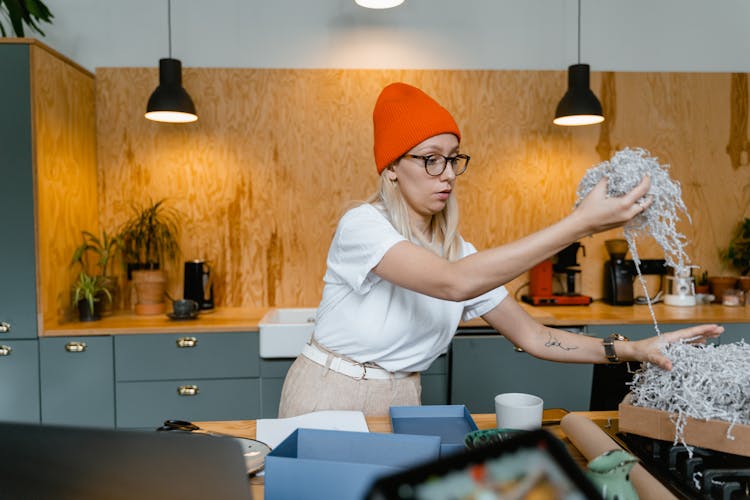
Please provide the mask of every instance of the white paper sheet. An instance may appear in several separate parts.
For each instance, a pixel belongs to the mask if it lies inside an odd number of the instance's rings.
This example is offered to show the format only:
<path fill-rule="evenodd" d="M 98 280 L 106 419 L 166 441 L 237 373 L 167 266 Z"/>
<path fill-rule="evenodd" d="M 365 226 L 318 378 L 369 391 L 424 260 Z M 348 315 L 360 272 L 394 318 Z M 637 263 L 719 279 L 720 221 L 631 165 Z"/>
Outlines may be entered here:
<path fill-rule="evenodd" d="M 295 430 L 301 428 L 369 432 L 364 414 L 360 411 L 319 411 L 282 419 L 258 419 L 256 423 L 256 438 L 265 443 L 273 449 Z"/>

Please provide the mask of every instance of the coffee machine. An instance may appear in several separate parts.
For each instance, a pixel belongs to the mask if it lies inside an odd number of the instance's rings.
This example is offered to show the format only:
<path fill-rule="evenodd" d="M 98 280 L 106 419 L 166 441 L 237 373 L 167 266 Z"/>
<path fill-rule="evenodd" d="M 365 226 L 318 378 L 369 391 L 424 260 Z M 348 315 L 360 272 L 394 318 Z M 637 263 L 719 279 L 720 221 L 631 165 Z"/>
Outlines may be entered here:
<path fill-rule="evenodd" d="M 574 242 L 556 254 L 553 259 L 548 259 L 533 267 L 530 272 L 529 294 L 522 296 L 522 300 L 533 305 L 587 305 L 591 303 L 591 297 L 576 292 L 576 278 L 581 272 L 577 259 L 578 250 L 582 248 L 585 256 L 585 247 L 578 242 Z M 554 274 L 565 275 L 564 291 L 560 293 L 553 293 Z"/>
<path fill-rule="evenodd" d="M 645 300 L 636 300 L 634 292 L 634 281 L 638 274 L 634 260 L 625 259 L 628 249 L 627 241 L 622 239 L 605 240 L 605 246 L 611 258 L 604 265 L 604 301 L 612 305 L 632 305 L 636 303 L 645 303 Z M 661 280 L 667 272 L 666 261 L 662 259 L 641 259 L 638 267 L 642 275 L 659 275 Z M 658 289 L 662 288 L 661 282 Z"/>
<path fill-rule="evenodd" d="M 199 304 L 200 310 L 209 310 L 214 308 L 213 288 L 211 271 L 212 271 L 210 264 L 202 260 L 193 260 L 184 262 L 184 298 L 193 300 Z"/>

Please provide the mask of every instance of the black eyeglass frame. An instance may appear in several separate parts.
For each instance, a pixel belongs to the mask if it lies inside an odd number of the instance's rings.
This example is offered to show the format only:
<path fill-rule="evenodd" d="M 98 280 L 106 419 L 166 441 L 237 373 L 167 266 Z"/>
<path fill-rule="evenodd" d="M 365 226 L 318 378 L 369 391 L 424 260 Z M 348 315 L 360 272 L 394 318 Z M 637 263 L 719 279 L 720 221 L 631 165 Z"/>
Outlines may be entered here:
<path fill-rule="evenodd" d="M 424 162 L 424 168 L 428 175 L 435 177 L 441 176 L 450 162 L 450 164 L 454 171 L 454 175 L 458 176 L 464 173 L 468 168 L 471 157 L 466 154 L 458 154 L 454 156 L 447 156 L 439 154 L 421 155 L 415 155 L 406 153 L 401 158 L 409 158 L 421 160 Z M 438 157 L 442 157 L 444 161 L 442 169 L 436 174 L 431 173 L 428 168 L 428 161 L 429 161 Z M 455 170 L 455 164 L 458 159 L 465 160 L 465 163 L 462 170 L 459 172 Z"/>

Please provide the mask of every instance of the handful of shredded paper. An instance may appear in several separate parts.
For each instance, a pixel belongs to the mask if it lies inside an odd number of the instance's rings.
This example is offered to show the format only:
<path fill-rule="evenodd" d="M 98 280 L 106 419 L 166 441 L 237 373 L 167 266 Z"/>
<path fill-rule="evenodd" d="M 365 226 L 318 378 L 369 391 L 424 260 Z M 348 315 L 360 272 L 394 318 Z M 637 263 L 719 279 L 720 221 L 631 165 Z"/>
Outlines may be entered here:
<path fill-rule="evenodd" d="M 665 346 L 663 352 L 673 363 L 672 371 L 667 371 L 647 363 L 635 373 L 631 385 L 632 405 L 667 411 L 676 428 L 675 443 L 682 440 L 685 425 L 688 417 L 696 419 L 726 421 L 731 423 L 727 431 L 727 438 L 732 440 L 731 429 L 736 424 L 750 424 L 750 345 L 742 341 L 720 345 L 696 345 L 676 343 Z"/>

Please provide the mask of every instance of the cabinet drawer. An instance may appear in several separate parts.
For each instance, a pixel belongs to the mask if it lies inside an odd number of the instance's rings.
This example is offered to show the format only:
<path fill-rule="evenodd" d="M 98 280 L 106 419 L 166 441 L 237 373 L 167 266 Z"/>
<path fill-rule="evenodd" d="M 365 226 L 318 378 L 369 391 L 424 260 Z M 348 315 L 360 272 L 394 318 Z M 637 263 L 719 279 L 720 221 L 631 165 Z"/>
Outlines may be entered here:
<path fill-rule="evenodd" d="M 182 380 L 150 382 L 121 382 L 116 385 L 117 428 L 158 428 L 166 419 L 177 419 L 195 421 L 222 420 L 240 420 L 255 419 L 260 416 L 259 379 L 232 379 L 220 380 L 184 379 Z M 187 395 L 183 395 L 179 394 L 181 387 Z"/>
<path fill-rule="evenodd" d="M 259 376 L 259 353 L 257 332 L 241 333 L 181 334 L 115 335 L 115 373 L 117 381 L 137 381 L 194 378 L 239 378 Z"/>

